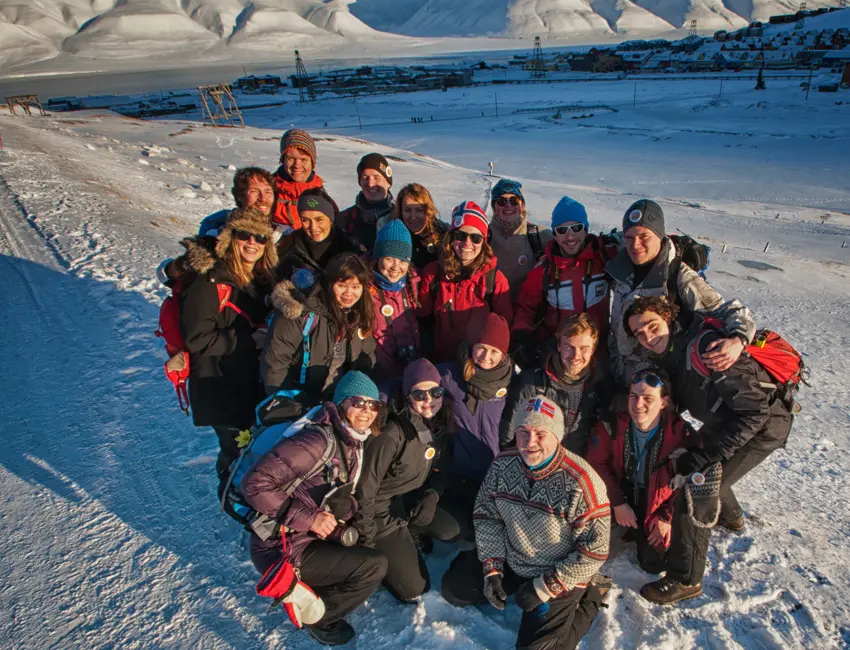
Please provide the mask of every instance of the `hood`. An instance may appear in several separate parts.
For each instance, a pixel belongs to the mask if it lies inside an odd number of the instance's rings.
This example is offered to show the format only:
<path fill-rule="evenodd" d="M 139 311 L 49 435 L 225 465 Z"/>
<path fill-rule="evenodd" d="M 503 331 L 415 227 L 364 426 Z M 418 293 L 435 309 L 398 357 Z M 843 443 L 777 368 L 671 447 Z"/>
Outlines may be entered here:
<path fill-rule="evenodd" d="M 269 297 L 270 302 L 276 311 L 286 318 L 293 319 L 298 319 L 307 311 L 324 315 L 328 313 L 323 301 L 323 291 L 318 283 L 310 293 L 306 294 L 299 289 L 289 280 L 282 280 L 275 285 Z"/>
<path fill-rule="evenodd" d="M 186 268 L 199 274 L 207 274 L 214 268 L 218 260 L 213 251 L 215 247 L 216 241 L 214 237 L 197 236 L 185 238 L 179 243 L 186 249 L 185 257 L 186 263 Z"/>

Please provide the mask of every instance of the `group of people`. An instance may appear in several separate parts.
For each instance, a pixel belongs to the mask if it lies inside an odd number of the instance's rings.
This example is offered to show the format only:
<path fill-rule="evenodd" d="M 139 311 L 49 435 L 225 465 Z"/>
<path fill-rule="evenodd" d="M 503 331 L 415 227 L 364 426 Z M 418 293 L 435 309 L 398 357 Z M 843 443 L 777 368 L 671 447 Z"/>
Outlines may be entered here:
<path fill-rule="evenodd" d="M 639 567 L 660 577 L 642 586 L 641 596 L 664 605 L 700 595 L 709 537 L 714 523 L 737 532 L 746 525 L 732 486 L 788 439 L 793 416 L 761 366 L 744 352 L 757 331 L 749 310 L 737 300 L 725 300 L 675 251 L 659 204 L 641 199 L 626 209 L 620 234 L 592 235 L 585 205 L 566 196 L 552 209 L 550 229 L 530 225 L 521 183 L 503 178 L 492 187 L 489 211 L 472 201 L 461 201 L 443 223 L 428 188 L 413 182 L 392 195 L 393 171 L 385 156 L 370 152 L 356 166 L 358 193 L 352 206 L 342 211 L 322 186 L 315 143 L 308 133 L 292 128 L 280 140 L 280 167 L 272 174 L 255 166 L 236 171 L 233 187 L 236 208 L 204 218 L 198 234 L 183 241 L 187 253 L 161 265 L 162 279 L 179 290 L 180 326 L 189 360 L 189 399 L 195 426 L 212 426 L 221 444 L 217 467 L 221 490 L 250 435 L 258 404 L 272 402 L 304 425 L 296 434 L 284 437 L 250 469 L 239 487 L 248 505 L 275 523 L 275 535 L 251 535 L 251 558 L 262 575 L 286 558 L 323 606 L 321 616 L 304 627 L 326 646 L 346 643 L 356 634 L 345 618 L 381 585 L 405 604 L 431 588 L 426 559 L 434 540 L 456 544 L 459 552 L 442 578 L 442 595 L 455 606 L 489 604 L 502 610 L 510 594 L 524 613 L 516 641 L 517 648 L 574 648 L 590 627 L 612 583 L 601 571 L 613 535 L 635 540 Z M 698 432 L 679 416 L 685 411 L 703 423 Z"/>

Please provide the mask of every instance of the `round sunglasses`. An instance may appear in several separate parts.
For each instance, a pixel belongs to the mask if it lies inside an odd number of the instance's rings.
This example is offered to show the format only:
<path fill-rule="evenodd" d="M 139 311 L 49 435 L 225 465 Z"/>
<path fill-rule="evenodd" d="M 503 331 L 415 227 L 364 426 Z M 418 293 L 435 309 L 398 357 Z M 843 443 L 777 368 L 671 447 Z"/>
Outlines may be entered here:
<path fill-rule="evenodd" d="M 497 205 L 503 207 L 507 205 L 516 206 L 521 203 L 521 199 L 515 196 L 508 197 L 500 196 L 493 202 Z"/>
<path fill-rule="evenodd" d="M 355 408 L 360 409 L 365 409 L 374 412 L 378 412 L 381 404 L 378 400 L 369 399 L 357 396 L 350 398 L 350 405 Z"/>
<path fill-rule="evenodd" d="M 418 402 L 425 401 L 429 395 L 434 400 L 442 398 L 445 392 L 444 387 L 434 387 L 427 390 L 415 389 L 410 391 L 409 395 L 413 400 Z"/>
<path fill-rule="evenodd" d="M 252 233 L 244 230 L 238 229 L 233 230 L 233 234 L 239 241 L 243 241 L 247 242 L 253 237 L 256 243 L 261 244 L 265 244 L 270 240 L 269 236 Z"/>
<path fill-rule="evenodd" d="M 453 241 L 461 242 L 465 242 L 467 239 L 471 239 L 474 244 L 481 244 L 484 240 L 484 235 L 477 233 L 468 233 L 464 231 L 458 230 L 452 231 L 452 237 Z"/>
<path fill-rule="evenodd" d="M 559 235 L 565 235 L 571 232 L 577 234 L 584 232 L 586 228 L 584 224 L 577 223 L 570 225 L 562 225 L 555 228 L 554 232 Z"/>

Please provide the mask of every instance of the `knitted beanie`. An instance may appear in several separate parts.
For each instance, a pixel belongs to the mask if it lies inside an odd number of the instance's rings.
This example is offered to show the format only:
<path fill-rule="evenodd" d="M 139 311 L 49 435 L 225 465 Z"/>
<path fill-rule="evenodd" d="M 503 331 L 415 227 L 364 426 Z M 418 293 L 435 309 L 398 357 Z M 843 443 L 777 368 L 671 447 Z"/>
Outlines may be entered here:
<path fill-rule="evenodd" d="M 524 406 L 520 405 L 515 411 L 511 424 L 511 430 L 521 426 L 529 426 L 542 427 L 554 434 L 559 442 L 563 439 L 565 431 L 564 415 L 562 409 L 554 402 L 545 397 L 537 396 L 529 399 Z"/>
<path fill-rule="evenodd" d="M 267 262 L 267 268 L 273 269 L 277 266 L 278 260 L 277 248 L 272 240 L 274 233 L 270 218 L 255 208 L 238 208 L 231 211 L 227 220 L 220 230 L 217 239 L 215 251 L 216 255 L 219 259 L 224 259 L 231 244 L 234 231 L 239 230 L 268 237 L 263 256 Z"/>
<path fill-rule="evenodd" d="M 470 326 L 467 333 L 467 339 L 472 344 L 485 344 L 494 347 L 507 356 L 510 343 L 510 329 L 506 320 L 498 314 L 490 313 L 483 323 L 478 319 L 474 319 L 470 322 Z"/>
<path fill-rule="evenodd" d="M 524 197 L 522 193 L 522 186 L 520 182 L 503 178 L 498 181 L 491 191 L 491 204 L 499 197 L 506 194 L 511 194 L 515 195 L 524 201 Z"/>
<path fill-rule="evenodd" d="M 441 376 L 439 372 L 432 362 L 427 359 L 421 358 L 408 364 L 405 369 L 403 376 L 402 387 L 403 393 L 406 397 L 415 385 L 423 382 L 430 381 L 441 384 Z"/>
<path fill-rule="evenodd" d="M 662 209 L 656 202 L 646 199 L 642 199 L 632 204 L 627 210 L 623 218 L 623 233 L 633 226 L 642 226 L 650 230 L 662 240 L 666 235 L 664 215 Z"/>
<path fill-rule="evenodd" d="M 479 205 L 472 201 L 465 201 L 454 208 L 452 212 L 451 230 L 455 230 L 465 226 L 470 226 L 478 230 L 485 238 L 488 236 L 489 224 L 489 219 L 484 211 Z"/>
<path fill-rule="evenodd" d="M 297 147 L 306 151 L 312 160 L 314 169 L 317 161 L 317 151 L 314 139 L 305 131 L 300 129 L 289 129 L 282 136 L 280 142 L 280 153 L 282 158 L 287 148 L 292 147 Z"/>
<path fill-rule="evenodd" d="M 407 228 L 401 220 L 396 219 L 391 221 L 378 231 L 375 243 L 373 255 L 374 259 L 379 259 L 383 257 L 392 257 L 410 263 L 412 256 L 412 238 Z"/>
<path fill-rule="evenodd" d="M 297 209 L 299 213 L 306 211 L 316 211 L 320 212 L 326 216 L 334 223 L 336 215 L 336 207 L 331 199 L 324 191 L 319 188 L 307 190 L 300 195 L 297 202 Z"/>
<path fill-rule="evenodd" d="M 333 402 L 338 405 L 342 403 L 345 399 L 352 397 L 362 397 L 376 400 L 380 399 L 379 391 L 375 384 L 367 375 L 360 371 L 348 371 L 339 381 L 334 389 Z"/>
<path fill-rule="evenodd" d="M 392 185 L 392 170 L 387 159 L 382 155 L 378 153 L 370 153 L 363 157 L 360 161 L 357 167 L 358 185 L 363 171 L 369 169 L 379 172 L 386 180 L 391 187 Z"/>
<path fill-rule="evenodd" d="M 564 196 L 557 204 L 552 213 L 551 227 L 553 230 L 560 225 L 569 222 L 576 222 L 584 225 L 587 230 L 589 227 L 588 216 L 584 205 L 568 196 Z"/>

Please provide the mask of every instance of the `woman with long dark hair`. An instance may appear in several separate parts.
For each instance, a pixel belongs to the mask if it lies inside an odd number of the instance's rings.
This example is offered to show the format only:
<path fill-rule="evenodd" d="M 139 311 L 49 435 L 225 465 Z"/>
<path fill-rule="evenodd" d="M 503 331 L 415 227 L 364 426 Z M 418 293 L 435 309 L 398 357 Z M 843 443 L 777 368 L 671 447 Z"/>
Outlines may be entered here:
<path fill-rule="evenodd" d="M 375 363 L 374 310 L 369 293 L 372 274 L 356 254 L 346 253 L 331 260 L 321 282 L 306 295 L 289 280 L 280 281 L 272 291 L 271 302 L 275 310 L 260 361 L 261 376 L 267 393 L 294 400 L 303 407 L 309 408 L 329 398 L 339 377 L 349 370 L 371 371 Z"/>
<path fill-rule="evenodd" d="M 483 209 L 473 202 L 467 201 L 455 207 L 450 231 L 444 235 L 438 261 L 428 265 L 424 271 L 420 287 L 421 317 L 433 321 L 433 360 L 446 361 L 455 359 L 470 322 L 483 319 L 490 313 L 496 313 L 510 323 L 513 314 L 509 287 L 506 278 L 497 268 L 497 260 L 487 240 L 489 221 Z"/>

